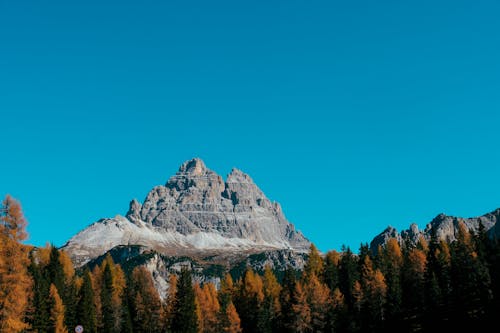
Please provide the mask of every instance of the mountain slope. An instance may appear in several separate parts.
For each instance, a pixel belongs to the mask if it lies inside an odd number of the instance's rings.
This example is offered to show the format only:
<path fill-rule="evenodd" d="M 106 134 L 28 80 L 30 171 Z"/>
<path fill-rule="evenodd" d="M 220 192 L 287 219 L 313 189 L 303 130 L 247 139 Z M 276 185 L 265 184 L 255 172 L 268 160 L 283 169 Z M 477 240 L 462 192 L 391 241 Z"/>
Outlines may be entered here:
<path fill-rule="evenodd" d="M 163 186 L 157 186 L 150 191 L 142 204 L 135 200 L 131 201 L 129 210 L 125 217 L 119 215 L 113 218 L 99 220 L 80 232 L 68 241 L 64 248 L 70 255 L 76 264 L 80 266 L 118 246 L 140 245 L 165 255 L 186 256 L 217 254 L 227 251 L 234 253 L 257 253 L 269 250 L 288 249 L 299 252 L 306 252 L 311 243 L 287 221 L 278 203 L 272 203 L 256 185 L 248 175 L 237 169 L 233 169 L 225 182 L 221 177 L 211 170 L 199 159 L 193 159 L 182 164 L 177 173 Z"/>

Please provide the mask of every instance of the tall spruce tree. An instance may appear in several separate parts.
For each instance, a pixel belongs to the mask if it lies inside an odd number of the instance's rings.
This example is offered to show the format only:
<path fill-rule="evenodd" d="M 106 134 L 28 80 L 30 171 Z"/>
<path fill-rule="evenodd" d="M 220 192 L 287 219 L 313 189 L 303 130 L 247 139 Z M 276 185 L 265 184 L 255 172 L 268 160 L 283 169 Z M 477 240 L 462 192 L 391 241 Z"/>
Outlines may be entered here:
<path fill-rule="evenodd" d="M 280 332 L 289 332 L 293 329 L 295 318 L 294 319 L 293 304 L 295 298 L 296 278 L 295 271 L 289 265 L 285 271 L 284 276 L 282 282 L 282 286 L 279 297 L 281 309 L 278 319 L 278 326 Z"/>
<path fill-rule="evenodd" d="M 468 231 L 464 224 L 460 222 L 457 241 L 452 244 L 453 253 L 451 263 L 453 295 L 454 306 L 455 310 L 453 320 L 458 323 L 461 322 L 463 327 L 474 326 L 484 314 L 488 305 L 491 300 L 491 281 L 486 263 L 482 261 L 475 250 L 472 236 Z"/>
<path fill-rule="evenodd" d="M 106 264 L 103 273 L 103 279 L 101 293 L 101 304 L 103 316 L 103 328 L 105 332 L 115 332 L 115 320 L 113 315 L 114 311 L 112 304 L 113 284 L 110 264 Z"/>
<path fill-rule="evenodd" d="M 120 323 L 121 331 L 123 333 L 133 333 L 133 326 L 131 312 L 130 308 L 129 297 L 130 293 L 128 289 L 125 289 L 122 295 L 121 310 L 121 325 Z"/>
<path fill-rule="evenodd" d="M 192 283 L 191 271 L 187 268 L 183 266 L 178 280 L 176 297 L 173 317 L 172 320 L 171 329 L 173 333 L 198 333 L 198 326 L 194 291 Z"/>
<path fill-rule="evenodd" d="M 339 287 L 339 274 L 340 254 L 336 251 L 329 251 L 326 255 L 325 259 L 324 272 L 324 281 L 330 290 L 334 290 Z"/>
<path fill-rule="evenodd" d="M 94 294 L 92 286 L 91 276 L 90 272 L 87 268 L 83 274 L 83 279 L 82 284 L 78 293 L 77 316 L 76 323 L 84 327 L 85 332 L 96 333 L 96 318 Z"/>
<path fill-rule="evenodd" d="M 37 253 L 33 250 L 30 254 L 30 262 L 29 271 L 33 280 L 33 293 L 32 308 L 30 316 L 30 321 L 31 329 L 36 332 L 48 332 L 50 323 L 49 300 L 49 289 L 50 285 L 44 275 L 36 257 Z"/>
<path fill-rule="evenodd" d="M 65 275 L 63 267 L 60 260 L 60 255 L 59 251 L 56 247 L 52 245 L 50 249 L 50 255 L 49 262 L 45 270 L 47 278 L 50 283 L 54 284 L 61 298 L 64 296 L 61 296 L 66 288 L 65 283 Z"/>
<path fill-rule="evenodd" d="M 345 302 L 348 307 L 352 309 L 354 305 L 353 289 L 355 281 L 359 280 L 359 271 L 357 263 L 357 258 L 352 252 L 350 248 L 343 246 L 342 249 L 343 254 L 341 257 L 339 267 L 339 288 L 341 292 L 345 298 Z"/>

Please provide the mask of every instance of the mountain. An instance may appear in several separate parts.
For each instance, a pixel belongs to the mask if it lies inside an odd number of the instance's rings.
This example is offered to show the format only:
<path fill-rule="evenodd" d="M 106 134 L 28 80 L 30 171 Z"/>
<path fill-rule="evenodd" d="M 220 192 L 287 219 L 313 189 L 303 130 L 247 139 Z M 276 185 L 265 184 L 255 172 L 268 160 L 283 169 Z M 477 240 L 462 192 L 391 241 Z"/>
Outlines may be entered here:
<path fill-rule="evenodd" d="M 81 266 L 105 254 L 112 249 L 137 246 L 144 252 L 151 251 L 165 257 L 187 257 L 202 261 L 209 256 L 212 263 L 227 262 L 228 253 L 236 261 L 240 262 L 252 254 L 276 251 L 287 251 L 298 254 L 307 253 L 310 243 L 285 217 L 279 204 L 269 200 L 248 175 L 237 169 L 233 169 L 225 181 L 213 171 L 207 168 L 202 160 L 195 158 L 182 164 L 177 173 L 168 180 L 166 184 L 154 187 L 149 193 L 142 204 L 135 200 L 131 201 L 128 213 L 124 216 L 102 219 L 92 224 L 73 237 L 63 246 L 77 266 Z"/>
<path fill-rule="evenodd" d="M 408 242 L 412 244 L 416 244 L 421 236 L 429 241 L 433 232 L 440 239 L 450 242 L 455 240 L 458 233 L 458 227 L 461 222 L 468 228 L 468 231 L 478 232 L 481 224 L 487 233 L 491 238 L 500 238 L 500 223 L 496 223 L 500 220 L 500 208 L 494 211 L 478 217 L 465 218 L 450 216 L 443 214 L 439 214 L 428 224 L 424 230 L 420 230 L 416 224 L 411 224 L 409 229 L 404 230 L 400 233 L 390 225 L 381 233 L 374 238 L 370 244 L 370 249 L 375 252 L 380 245 L 384 245 L 389 238 L 395 238 L 401 243 Z"/>

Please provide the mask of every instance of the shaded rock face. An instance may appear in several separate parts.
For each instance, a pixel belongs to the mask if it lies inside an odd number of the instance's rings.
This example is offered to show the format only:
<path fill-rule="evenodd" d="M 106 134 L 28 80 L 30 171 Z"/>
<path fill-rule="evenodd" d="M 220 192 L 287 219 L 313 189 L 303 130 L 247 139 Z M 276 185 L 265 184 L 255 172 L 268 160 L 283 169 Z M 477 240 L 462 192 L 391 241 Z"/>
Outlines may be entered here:
<path fill-rule="evenodd" d="M 73 237 L 64 247 L 76 263 L 81 265 L 115 247 L 122 245 L 139 245 L 148 247 L 162 253 L 191 255 L 197 251 L 222 250 L 258 252 L 268 249 L 288 249 L 296 251 L 307 252 L 310 242 L 287 221 L 279 204 L 270 201 L 248 175 L 237 169 L 233 169 L 225 182 L 222 177 L 206 167 L 202 160 L 195 158 L 182 164 L 176 174 L 170 178 L 164 186 L 156 186 L 148 194 L 142 204 L 135 199 L 130 202 L 129 210 L 125 217 L 118 216 L 96 222 Z"/>
<path fill-rule="evenodd" d="M 307 258 L 307 254 L 285 249 L 261 252 L 256 254 L 246 254 L 242 253 L 234 255 L 222 254 L 218 256 L 213 256 L 200 258 L 172 256 L 166 256 L 140 246 L 117 246 L 106 254 L 92 260 L 87 265 L 91 270 L 97 265 L 101 264 L 108 254 L 112 257 L 115 263 L 120 264 L 126 273 L 131 273 L 134 268 L 140 265 L 145 266 L 152 276 L 155 287 L 162 298 L 166 297 L 169 287 L 169 275 L 174 274 L 179 274 L 183 267 L 189 268 L 192 272 L 193 281 L 201 283 L 212 282 L 218 289 L 223 278 L 228 272 L 235 281 L 242 277 L 248 267 L 262 275 L 265 267 L 269 266 L 279 278 L 283 276 L 285 271 L 290 268 L 297 271 L 303 270 Z"/>
<path fill-rule="evenodd" d="M 380 234 L 375 237 L 370 244 L 370 249 L 375 252 L 379 246 L 384 245 L 389 238 L 396 238 L 402 244 L 406 242 L 413 245 L 417 243 L 420 237 L 423 237 L 429 241 L 433 233 L 440 239 L 449 242 L 456 240 L 458 233 L 458 227 L 460 223 L 464 223 L 468 230 L 474 232 L 478 232 L 481 224 L 490 237 L 500 237 L 500 224 L 496 223 L 500 220 L 500 209 L 495 210 L 482 216 L 470 218 L 465 218 L 450 216 L 444 214 L 440 214 L 433 219 L 424 230 L 419 230 L 417 224 L 411 224 L 410 228 L 399 233 L 396 229 L 389 227 Z"/>

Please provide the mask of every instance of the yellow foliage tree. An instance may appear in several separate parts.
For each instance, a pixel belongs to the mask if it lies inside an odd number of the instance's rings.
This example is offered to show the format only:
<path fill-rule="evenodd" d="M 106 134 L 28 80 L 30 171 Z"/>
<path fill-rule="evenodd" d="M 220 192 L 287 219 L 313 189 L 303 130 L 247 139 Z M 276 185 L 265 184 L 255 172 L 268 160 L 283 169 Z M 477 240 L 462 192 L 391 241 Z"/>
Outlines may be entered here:
<path fill-rule="evenodd" d="M 0 332 L 5 333 L 11 333 L 20 332 L 27 329 L 30 326 L 25 322 L 25 318 L 32 292 L 32 281 L 27 270 L 30 261 L 28 255 L 29 248 L 20 243 L 28 237 L 25 228 L 27 224 L 25 219 L 19 202 L 8 195 L 3 202 L 0 211 Z"/>
<path fill-rule="evenodd" d="M 219 303 L 224 310 L 226 306 L 231 302 L 232 302 L 233 296 L 235 293 L 235 288 L 232 277 L 228 272 L 224 277 L 221 282 L 220 289 L 218 294 L 219 298 Z"/>
<path fill-rule="evenodd" d="M 96 265 L 92 271 L 91 278 L 94 297 L 95 310 L 96 324 L 98 331 L 102 328 L 103 324 L 102 315 L 102 307 L 101 296 L 103 271 L 101 270 L 100 266 Z"/>
<path fill-rule="evenodd" d="M 277 279 L 270 266 L 266 265 L 264 272 L 263 278 L 264 306 L 263 311 L 265 311 L 267 316 L 267 320 L 268 324 L 272 326 L 272 322 L 278 317 L 281 310 L 280 301 L 279 296 L 280 298 L 281 287 Z M 272 329 L 272 327 L 269 328 Z"/>
<path fill-rule="evenodd" d="M 168 330 L 170 327 L 171 323 L 174 312 L 175 302 L 176 301 L 177 285 L 178 280 L 177 275 L 172 273 L 169 276 L 168 292 L 166 296 L 165 303 L 165 309 L 164 314 L 165 326 Z"/>
<path fill-rule="evenodd" d="M 64 323 L 64 318 L 65 308 L 57 290 L 54 284 L 51 284 L 50 289 L 50 300 L 51 302 L 50 317 L 52 328 L 54 333 L 69 333 Z"/>
<path fill-rule="evenodd" d="M 225 314 L 227 325 L 223 327 L 222 328 L 223 332 L 230 333 L 241 333 L 242 331 L 240 318 L 233 303 L 229 302 L 226 309 Z"/>
<path fill-rule="evenodd" d="M 211 283 L 205 283 L 202 289 L 197 283 L 194 287 L 196 299 L 199 307 L 200 312 L 199 317 L 199 331 L 206 333 L 218 333 L 218 315 L 220 308 L 219 302 L 217 296 L 217 292 L 214 285 Z"/>
<path fill-rule="evenodd" d="M 315 245 L 311 243 L 309 252 L 309 256 L 304 268 L 304 277 L 307 281 L 313 274 L 317 276 L 317 277 L 322 276 L 324 268 L 324 263 L 322 258 L 318 250 Z"/>
<path fill-rule="evenodd" d="M 73 264 L 69 256 L 65 251 L 61 250 L 59 250 L 60 255 L 59 258 L 59 263 L 60 261 L 62 268 L 63 266 L 64 275 L 66 279 L 66 283 L 69 283 L 73 278 L 75 274 L 75 272 Z"/>
<path fill-rule="evenodd" d="M 398 241 L 394 238 L 390 238 L 387 242 L 385 246 L 385 248 L 386 256 L 388 260 L 395 268 L 399 269 L 403 263 L 403 258 L 401 248 Z"/>
<path fill-rule="evenodd" d="M 372 262 L 369 256 L 366 256 L 362 266 L 361 273 L 363 292 L 364 297 L 363 302 L 367 307 L 371 314 L 372 320 L 376 321 L 380 321 L 384 319 L 384 310 L 386 299 L 387 288 L 384 277 L 381 271 L 377 269 L 374 271 Z"/>
<path fill-rule="evenodd" d="M 125 291 L 126 285 L 126 277 L 120 265 L 115 264 L 111 256 L 108 255 L 101 266 L 101 270 L 104 271 L 105 265 L 109 265 L 111 273 L 112 281 L 112 286 L 111 303 L 113 310 L 114 326 L 116 331 L 120 331 L 121 327 L 122 311 L 122 305 L 123 295 Z"/>
<path fill-rule="evenodd" d="M 164 321 L 163 317 L 163 310 L 160 297 L 154 286 L 154 282 L 151 273 L 143 266 L 137 266 L 132 273 L 131 280 L 132 306 L 135 312 L 135 316 L 132 319 L 137 330 L 147 332 L 155 332 L 161 330 L 161 325 Z"/>
<path fill-rule="evenodd" d="M 354 308 L 358 313 L 361 312 L 363 297 L 363 292 L 361 284 L 358 280 L 356 280 L 353 285 L 352 295 L 353 297 L 353 304 Z"/>
<path fill-rule="evenodd" d="M 312 327 L 311 322 L 311 310 L 308 302 L 307 295 L 305 291 L 301 282 L 297 282 L 295 286 L 294 301 L 292 306 L 294 317 L 294 326 L 293 331 L 297 333 L 301 333 L 310 332 Z"/>
<path fill-rule="evenodd" d="M 313 331 L 318 332 L 322 332 L 324 329 L 327 323 L 326 317 L 331 305 L 330 291 L 328 287 L 318 279 L 318 277 L 313 273 L 309 278 L 309 282 L 305 286 L 311 317 L 311 324 Z"/>

